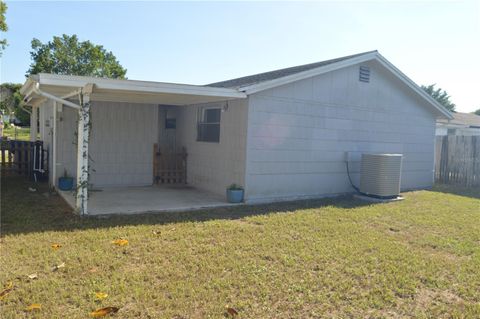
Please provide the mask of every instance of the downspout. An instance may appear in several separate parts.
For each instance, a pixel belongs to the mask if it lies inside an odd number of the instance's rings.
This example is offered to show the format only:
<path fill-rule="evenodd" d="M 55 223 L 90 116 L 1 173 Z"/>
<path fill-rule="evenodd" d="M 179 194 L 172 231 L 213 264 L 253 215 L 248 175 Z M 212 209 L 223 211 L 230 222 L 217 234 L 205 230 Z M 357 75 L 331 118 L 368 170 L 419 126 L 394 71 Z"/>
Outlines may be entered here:
<path fill-rule="evenodd" d="M 58 103 L 74 108 L 79 111 L 77 155 L 77 180 L 76 205 L 76 210 L 82 215 L 88 214 L 87 206 L 88 200 L 88 192 L 86 188 L 88 184 L 88 146 L 89 122 L 90 94 L 93 88 L 93 85 L 86 85 L 85 87 L 89 93 L 84 97 L 82 92 L 82 106 L 43 91 L 39 88 L 39 84 L 37 81 L 32 88 L 32 92 Z M 54 103 L 54 115 L 56 115 L 56 103 Z"/>
<path fill-rule="evenodd" d="M 22 106 L 19 107 L 30 115 L 33 113 L 29 110 L 25 108 L 26 107 L 22 105 Z"/>
<path fill-rule="evenodd" d="M 34 85 L 33 90 L 33 92 L 44 97 L 51 99 L 57 102 L 62 104 L 73 108 L 79 110 L 81 109 L 81 106 L 69 101 L 58 97 L 43 91 L 39 89 L 39 84 L 38 82 Z"/>
<path fill-rule="evenodd" d="M 52 122 L 53 130 L 53 141 L 52 159 L 53 163 L 52 170 L 52 184 L 55 185 L 56 181 L 56 125 L 57 125 L 56 121 L 57 103 L 63 104 L 78 110 L 82 109 L 80 106 L 74 103 L 59 97 L 53 95 L 43 91 L 39 89 L 39 84 L 38 82 L 33 85 L 32 92 L 37 94 L 46 98 L 54 101 L 53 106 L 53 124 Z"/>

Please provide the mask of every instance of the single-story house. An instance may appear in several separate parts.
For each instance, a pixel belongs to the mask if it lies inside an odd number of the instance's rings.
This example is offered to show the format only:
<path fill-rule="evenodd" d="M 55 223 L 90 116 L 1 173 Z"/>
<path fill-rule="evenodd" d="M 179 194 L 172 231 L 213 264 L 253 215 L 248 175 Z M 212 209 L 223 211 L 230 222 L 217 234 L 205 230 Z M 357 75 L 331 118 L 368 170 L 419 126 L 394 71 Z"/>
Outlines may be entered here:
<path fill-rule="evenodd" d="M 436 135 L 439 136 L 453 135 L 462 136 L 480 136 L 480 116 L 472 113 L 452 112 L 453 119 L 450 120 L 443 118 L 438 119 L 436 125 Z"/>
<path fill-rule="evenodd" d="M 263 73 L 206 85 L 193 85 L 48 74 L 31 75 L 22 87 L 26 102 L 33 107 L 32 132 L 36 131 L 37 119 L 39 134 L 50 154 L 50 183 L 56 188 L 58 178 L 64 173 L 77 179 L 76 201 L 71 201 L 80 213 L 103 213 L 91 205 L 106 207 L 117 205 L 121 211 L 124 198 L 137 194 L 143 204 L 160 199 L 171 200 L 173 195 L 161 197 L 162 192 L 171 192 L 172 188 L 151 186 L 178 181 L 189 186 L 175 189 L 176 194 L 185 201 L 192 197 L 192 203 L 177 208 L 195 208 L 203 205 L 195 201 L 213 194 L 222 203 L 226 188 L 233 183 L 244 186 L 244 202 L 253 203 L 312 198 L 352 192 L 345 163 L 348 158 L 354 184 L 359 182 L 359 161 L 362 153 L 399 153 L 404 154 L 401 189 L 420 189 L 432 186 L 434 175 L 434 141 L 436 120 L 452 119 L 452 115 L 375 50 L 340 58 Z M 204 192 L 191 197 L 179 195 L 193 191 Z M 161 202 L 158 207 L 148 207 L 143 210 L 160 210 Z M 87 192 L 86 184 L 91 189 L 105 192 Z M 87 208 L 89 195 L 93 203 Z"/>

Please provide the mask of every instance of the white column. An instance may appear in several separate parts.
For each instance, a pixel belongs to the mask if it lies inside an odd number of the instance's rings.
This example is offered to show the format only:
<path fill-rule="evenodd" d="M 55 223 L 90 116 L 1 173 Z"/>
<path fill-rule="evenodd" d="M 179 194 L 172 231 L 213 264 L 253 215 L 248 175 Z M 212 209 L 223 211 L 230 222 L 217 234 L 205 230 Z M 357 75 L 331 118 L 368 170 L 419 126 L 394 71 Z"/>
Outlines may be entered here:
<path fill-rule="evenodd" d="M 57 184 L 56 178 L 57 176 L 57 167 L 56 169 L 57 163 L 57 111 L 57 102 L 53 101 L 53 105 L 52 136 L 52 185 L 55 187 Z"/>
<path fill-rule="evenodd" d="M 89 113 L 90 109 L 90 95 L 88 94 L 82 93 L 81 109 L 78 112 L 78 133 L 77 156 L 77 175 L 76 210 L 80 215 L 84 215 L 88 214 L 87 206 L 88 200 L 88 154 L 90 123 Z"/>
<path fill-rule="evenodd" d="M 38 107 L 32 107 L 32 111 L 30 121 L 30 141 L 34 142 L 35 141 L 37 140 L 38 122 Z"/>

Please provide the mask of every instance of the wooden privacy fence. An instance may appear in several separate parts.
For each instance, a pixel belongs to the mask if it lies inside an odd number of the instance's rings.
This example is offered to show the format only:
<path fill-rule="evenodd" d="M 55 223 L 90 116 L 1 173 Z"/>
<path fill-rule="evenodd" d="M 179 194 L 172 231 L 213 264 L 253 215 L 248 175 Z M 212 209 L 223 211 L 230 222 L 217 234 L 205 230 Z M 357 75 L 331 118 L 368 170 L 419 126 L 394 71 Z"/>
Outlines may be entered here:
<path fill-rule="evenodd" d="M 480 186 L 480 136 L 455 136 L 440 136 L 436 138 L 435 175 L 435 181 L 440 183 L 453 184 L 459 184 L 465 186 Z"/>
<path fill-rule="evenodd" d="M 32 176 L 37 173 L 43 176 L 46 172 L 45 168 L 48 167 L 47 163 L 47 155 L 43 148 L 43 144 L 41 141 L 33 142 L 28 141 L 8 140 L 0 139 L 0 168 L 2 176 L 21 175 L 28 176 Z"/>
<path fill-rule="evenodd" d="M 187 154 L 185 149 L 183 148 L 181 152 L 163 152 L 159 149 L 158 144 L 154 144 L 153 161 L 153 168 L 154 184 L 186 184 L 187 172 Z"/>

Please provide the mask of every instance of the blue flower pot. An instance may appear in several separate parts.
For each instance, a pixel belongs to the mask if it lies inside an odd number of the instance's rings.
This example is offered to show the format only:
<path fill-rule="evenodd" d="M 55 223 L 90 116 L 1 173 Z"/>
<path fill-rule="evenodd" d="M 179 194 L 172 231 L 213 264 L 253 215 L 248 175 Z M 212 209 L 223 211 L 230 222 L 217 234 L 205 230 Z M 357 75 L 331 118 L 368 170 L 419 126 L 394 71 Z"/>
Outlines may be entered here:
<path fill-rule="evenodd" d="M 74 181 L 75 180 L 71 177 L 60 177 L 58 181 L 58 186 L 60 190 L 64 191 L 68 191 L 73 189 Z"/>
<path fill-rule="evenodd" d="M 227 189 L 226 194 L 228 203 L 239 203 L 243 202 L 244 192 L 244 190 L 235 190 Z"/>

